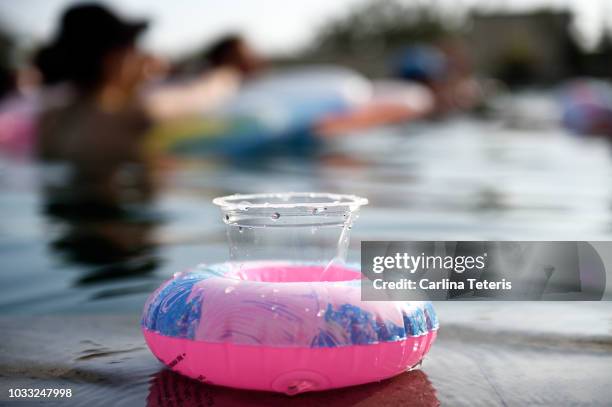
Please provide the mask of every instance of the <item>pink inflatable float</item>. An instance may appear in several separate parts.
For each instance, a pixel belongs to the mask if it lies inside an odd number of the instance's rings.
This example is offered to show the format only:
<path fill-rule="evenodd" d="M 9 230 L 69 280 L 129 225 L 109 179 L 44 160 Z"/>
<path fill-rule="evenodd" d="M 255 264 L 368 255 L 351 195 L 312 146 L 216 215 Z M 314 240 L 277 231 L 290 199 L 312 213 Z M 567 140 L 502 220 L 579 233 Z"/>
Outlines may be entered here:
<path fill-rule="evenodd" d="M 145 306 L 142 327 L 147 344 L 160 361 L 176 372 L 204 382 L 231 387 L 279 392 L 290 394 L 335 388 L 382 380 L 416 366 L 425 356 L 436 336 L 438 320 L 430 302 L 365 302 L 360 299 L 360 271 L 335 260 L 327 263 L 296 261 L 295 256 L 302 257 L 309 252 L 308 246 L 297 244 L 301 248 L 294 257 L 286 248 L 282 251 L 286 260 L 244 260 L 241 255 L 250 259 L 270 256 L 261 246 L 263 233 L 268 236 L 265 247 L 272 241 L 295 245 L 297 240 L 304 244 L 303 232 L 298 225 L 308 225 L 308 235 L 318 235 L 312 228 L 313 217 L 321 228 L 330 227 L 341 218 L 341 231 L 334 250 L 346 244 L 346 232 L 361 202 L 352 197 L 325 194 L 320 210 L 312 210 L 313 200 L 322 201 L 322 194 L 313 194 L 301 207 L 283 207 L 273 196 L 242 196 L 221 201 L 230 238 L 232 261 L 213 265 L 201 265 L 190 271 L 177 274 L 151 295 Z M 279 240 L 270 238 L 269 224 L 277 224 Z M 291 194 L 290 200 L 304 200 L 304 194 Z M 324 241 L 332 235 L 328 230 L 318 237 Z M 259 207 L 258 199 L 266 200 L 266 207 Z M 264 222 L 262 212 L 272 220 Z M 239 206 L 231 206 L 236 199 L 240 200 Z"/>

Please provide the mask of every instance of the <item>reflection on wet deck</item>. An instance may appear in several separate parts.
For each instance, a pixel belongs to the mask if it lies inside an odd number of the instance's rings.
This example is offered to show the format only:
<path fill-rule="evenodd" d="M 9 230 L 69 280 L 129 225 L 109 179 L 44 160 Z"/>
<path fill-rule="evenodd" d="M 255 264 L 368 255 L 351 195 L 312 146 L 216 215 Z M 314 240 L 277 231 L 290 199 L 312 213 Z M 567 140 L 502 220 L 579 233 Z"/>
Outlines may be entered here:
<path fill-rule="evenodd" d="M 368 406 L 504 405 L 509 406 L 538 405 L 606 405 L 612 395 L 608 380 L 612 374 L 611 309 L 609 303 L 525 303 L 517 308 L 511 303 L 468 304 L 438 303 L 443 325 L 438 339 L 420 371 L 413 371 L 378 383 L 318 393 L 307 393 L 292 397 L 271 393 L 243 391 L 207 385 L 175 374 L 160 364 L 143 345 L 136 316 L 88 316 L 0 317 L 0 327 L 7 339 L 0 351 L 3 387 L 71 387 L 78 400 L 87 400 L 88 405 L 137 406 L 237 406 L 242 405 L 269 406 L 290 404 L 301 406 L 345 405 Z M 525 316 L 522 326 L 515 323 L 520 317 L 509 318 L 513 313 Z M 596 324 L 595 335 L 585 332 L 584 327 Z M 565 327 L 558 315 L 575 314 L 567 319 Z"/>

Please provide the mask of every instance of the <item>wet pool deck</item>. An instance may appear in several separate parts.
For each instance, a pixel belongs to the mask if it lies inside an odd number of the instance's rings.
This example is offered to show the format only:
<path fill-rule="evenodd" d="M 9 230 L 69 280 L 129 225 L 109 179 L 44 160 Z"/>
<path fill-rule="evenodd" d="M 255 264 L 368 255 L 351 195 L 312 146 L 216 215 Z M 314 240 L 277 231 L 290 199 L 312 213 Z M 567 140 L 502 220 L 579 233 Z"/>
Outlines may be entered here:
<path fill-rule="evenodd" d="M 4 343 L 0 348 L 1 394 L 0 403 L 7 402 L 7 388 L 71 387 L 74 395 L 70 401 L 58 400 L 47 401 L 43 405 L 132 406 L 285 406 L 290 402 L 292 406 L 398 406 L 433 406 L 437 405 L 466 406 L 514 406 L 537 405 L 573 406 L 578 405 L 607 406 L 612 398 L 612 303 L 437 303 L 442 324 L 439 336 L 421 370 L 406 373 L 383 382 L 343 389 L 288 397 L 283 395 L 237 390 L 206 385 L 180 376 L 164 368 L 147 349 L 138 329 L 138 316 L 87 316 L 1 317 L 0 322 Z M 38 405 L 36 401 L 19 400 L 11 405 Z"/>

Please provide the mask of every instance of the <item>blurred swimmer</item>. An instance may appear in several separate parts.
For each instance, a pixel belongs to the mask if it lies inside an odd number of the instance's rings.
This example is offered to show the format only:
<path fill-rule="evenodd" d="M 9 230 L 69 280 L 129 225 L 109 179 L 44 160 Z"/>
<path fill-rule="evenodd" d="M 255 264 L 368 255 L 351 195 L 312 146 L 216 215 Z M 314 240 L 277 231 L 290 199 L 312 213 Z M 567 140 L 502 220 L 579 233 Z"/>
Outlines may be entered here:
<path fill-rule="evenodd" d="M 143 138 L 150 125 L 150 117 L 140 102 L 138 92 L 146 79 L 150 57 L 141 52 L 135 42 L 148 25 L 145 21 L 124 21 L 103 6 L 92 4 L 71 6 L 63 15 L 57 35 L 52 43 L 40 51 L 35 60 L 45 84 L 61 90 L 56 92 L 51 105 L 46 107 L 40 116 L 37 155 L 50 171 L 44 171 L 48 205 L 56 209 L 99 211 L 113 211 L 123 203 L 147 201 L 153 190 L 147 163 L 141 147 Z"/>
<path fill-rule="evenodd" d="M 223 37 L 214 43 L 205 53 L 204 60 L 197 63 L 199 72 L 196 77 L 183 81 L 165 84 L 154 88 L 149 91 L 146 98 L 147 107 L 154 117 L 164 119 L 172 119 L 214 111 L 229 101 L 238 91 L 243 81 L 252 77 L 261 71 L 265 65 L 264 61 L 248 43 L 245 39 L 238 35 L 232 34 Z"/>
<path fill-rule="evenodd" d="M 467 110 L 478 106 L 482 101 L 482 97 L 480 87 L 474 77 L 469 54 L 463 43 L 459 39 L 443 39 L 435 45 L 418 44 L 404 48 L 392 61 L 392 72 L 394 76 L 407 81 L 424 84 L 432 91 L 435 99 L 434 115 L 442 115 L 462 110 Z"/>
<path fill-rule="evenodd" d="M 260 72 L 265 66 L 265 62 L 248 43 L 244 38 L 236 34 L 224 36 L 212 45 L 206 55 L 206 59 L 210 70 L 214 70 L 230 68 L 238 72 L 244 77 L 249 77 Z"/>

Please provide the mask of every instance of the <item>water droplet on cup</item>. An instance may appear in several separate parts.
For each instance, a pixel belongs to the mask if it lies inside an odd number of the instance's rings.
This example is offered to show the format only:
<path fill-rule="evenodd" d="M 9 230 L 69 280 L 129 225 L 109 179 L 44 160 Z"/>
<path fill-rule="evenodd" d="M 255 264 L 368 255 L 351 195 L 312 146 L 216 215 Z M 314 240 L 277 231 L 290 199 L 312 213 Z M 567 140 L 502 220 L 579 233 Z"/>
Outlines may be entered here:
<path fill-rule="evenodd" d="M 228 294 L 232 292 L 233 290 L 234 292 L 235 287 L 231 286 L 229 286 L 224 290 L 225 294 Z"/>
<path fill-rule="evenodd" d="M 243 227 L 239 226 L 238 230 L 240 232 L 238 233 L 243 233 L 244 232 Z"/>
<path fill-rule="evenodd" d="M 326 207 L 318 207 L 313 209 L 313 215 L 320 214 L 322 214 L 328 210 L 328 208 Z"/>
<path fill-rule="evenodd" d="M 280 218 L 280 214 L 277 212 L 276 212 L 272 214 L 271 217 L 274 220 L 278 220 Z"/>

